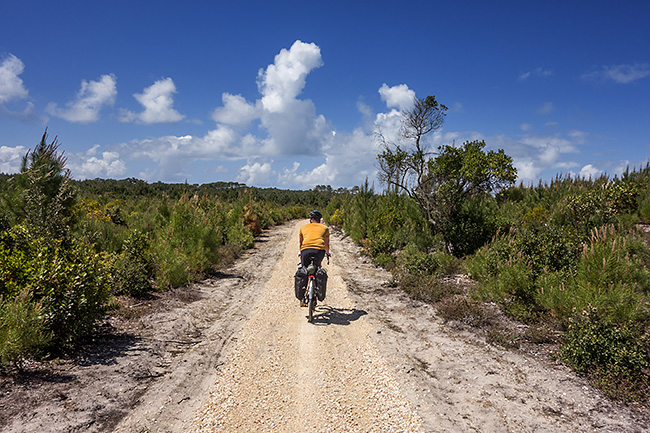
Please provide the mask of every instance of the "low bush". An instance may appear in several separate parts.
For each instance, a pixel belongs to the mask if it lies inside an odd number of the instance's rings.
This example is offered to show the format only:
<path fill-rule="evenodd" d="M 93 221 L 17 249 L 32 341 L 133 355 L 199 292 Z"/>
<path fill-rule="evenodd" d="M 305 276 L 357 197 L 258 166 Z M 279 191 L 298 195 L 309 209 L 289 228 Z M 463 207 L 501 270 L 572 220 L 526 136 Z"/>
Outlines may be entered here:
<path fill-rule="evenodd" d="M 638 237 L 633 235 L 624 236 L 617 233 L 611 225 L 593 232 L 572 272 L 551 273 L 541 276 L 540 285 L 544 288 L 539 298 L 540 304 L 550 311 L 565 325 L 575 310 L 582 311 L 591 306 L 595 308 L 608 320 L 618 323 L 644 322 L 649 319 L 647 296 L 650 291 L 650 270 L 644 265 L 647 259 L 648 249 Z"/>
<path fill-rule="evenodd" d="M 155 267 L 154 258 L 151 252 L 149 240 L 144 234 L 134 229 L 123 243 L 122 251 L 111 260 L 111 285 L 112 293 L 116 295 L 124 294 L 134 296 L 142 296 L 150 293 L 153 289 L 152 283 L 155 276 Z"/>
<path fill-rule="evenodd" d="M 650 398 L 650 376 L 647 370 L 650 366 L 650 359 L 647 351 L 648 337 L 633 323 L 615 323 L 603 317 L 596 308 L 591 307 L 577 313 L 570 319 L 565 338 L 561 346 L 561 357 L 577 371 L 588 374 L 594 381 L 612 397 L 628 399 L 637 399 L 641 397 Z"/>
<path fill-rule="evenodd" d="M 44 348 L 50 344 L 52 334 L 46 327 L 42 303 L 34 301 L 27 290 L 23 290 L 14 299 L 8 299 L 0 301 L 0 365 L 19 364 L 26 357 L 38 356 Z"/>
<path fill-rule="evenodd" d="M 408 273 L 400 273 L 395 282 L 407 293 L 413 298 L 427 302 L 438 302 L 446 297 L 457 293 L 460 291 L 454 286 L 441 281 L 436 275 L 416 275 Z"/>
<path fill-rule="evenodd" d="M 90 330 L 107 309 L 109 298 L 109 277 L 103 262 L 91 247 L 73 239 L 63 245 L 61 241 L 41 238 L 33 238 L 29 230 L 21 227 L 15 227 L 8 236 L 10 241 L 0 248 L 0 262 L 2 266 L 0 274 L 0 285 L 5 301 L 11 300 L 25 290 L 34 302 L 40 303 L 46 329 L 52 332 L 54 343 L 66 343 Z"/>
<path fill-rule="evenodd" d="M 464 296 L 449 296 L 436 305 L 438 313 L 444 320 L 461 322 L 467 325 L 475 327 L 481 327 L 489 325 L 493 323 L 493 317 L 482 307 L 482 303 L 474 301 Z"/>

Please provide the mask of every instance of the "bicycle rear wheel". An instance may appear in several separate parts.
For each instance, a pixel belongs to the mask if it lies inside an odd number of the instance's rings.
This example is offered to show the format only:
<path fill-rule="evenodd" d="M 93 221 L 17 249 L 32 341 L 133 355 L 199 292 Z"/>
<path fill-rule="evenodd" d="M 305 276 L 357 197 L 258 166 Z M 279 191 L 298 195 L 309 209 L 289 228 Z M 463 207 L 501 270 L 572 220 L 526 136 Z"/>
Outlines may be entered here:
<path fill-rule="evenodd" d="M 308 321 L 310 324 L 313 320 L 313 314 L 315 309 L 316 303 L 316 296 L 313 280 L 310 280 L 310 282 L 308 286 Z"/>

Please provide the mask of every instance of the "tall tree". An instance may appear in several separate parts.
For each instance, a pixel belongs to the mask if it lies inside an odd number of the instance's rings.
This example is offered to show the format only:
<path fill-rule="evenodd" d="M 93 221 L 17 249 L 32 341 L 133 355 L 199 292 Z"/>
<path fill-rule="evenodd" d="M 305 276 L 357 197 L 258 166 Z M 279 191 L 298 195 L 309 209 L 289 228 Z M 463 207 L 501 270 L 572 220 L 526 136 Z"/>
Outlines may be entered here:
<path fill-rule="evenodd" d="M 485 141 L 473 141 L 464 143 L 462 147 L 446 145 L 438 148 L 438 156 L 434 159 L 429 159 L 427 163 L 427 173 L 417 192 L 422 199 L 423 207 L 429 220 L 438 233 L 442 233 L 448 252 L 458 254 L 452 235 L 457 234 L 457 225 L 461 224 L 460 212 L 464 203 L 468 200 L 479 197 L 485 194 L 495 194 L 513 185 L 516 179 L 517 172 L 512 163 L 512 158 L 502 150 L 484 152 Z"/>
<path fill-rule="evenodd" d="M 64 167 L 67 159 L 62 153 L 58 153 L 59 144 L 56 138 L 48 144 L 46 129 L 40 142 L 33 151 L 31 150 L 23 157 L 20 176 L 25 190 L 25 211 L 26 223 L 34 233 L 44 237 L 59 239 L 63 239 L 67 237 L 72 216 L 72 210 L 75 200 L 75 192 L 70 179 L 70 171 Z"/>
<path fill-rule="evenodd" d="M 389 140 L 380 132 L 378 135 L 384 151 L 378 156 L 380 180 L 391 190 L 396 193 L 403 191 L 420 203 L 420 198 L 417 194 L 417 188 L 423 183 L 427 170 L 427 162 L 434 153 L 430 151 L 430 145 L 425 138 L 428 134 L 441 128 L 448 108 L 437 102 L 435 96 L 428 96 L 423 99 L 415 98 L 413 108 L 403 112 L 400 134 L 400 140 L 397 144 Z"/>
<path fill-rule="evenodd" d="M 512 164 L 512 159 L 501 150 L 484 152 L 485 141 L 467 142 L 461 147 L 447 145 L 438 147 L 436 151 L 432 151 L 426 136 L 442 127 L 446 115 L 447 107 L 438 103 L 434 96 L 429 96 L 424 99 L 415 98 L 413 108 L 404 112 L 399 143 L 392 143 L 379 133 L 384 151 L 378 155 L 379 179 L 394 193 L 404 192 L 417 202 L 434 231 L 445 236 L 458 222 L 458 218 L 463 202 L 472 197 L 487 193 L 494 193 L 513 184 L 516 178 L 516 170 Z M 455 249 L 450 238 L 445 238 L 447 249 L 451 252 Z"/>

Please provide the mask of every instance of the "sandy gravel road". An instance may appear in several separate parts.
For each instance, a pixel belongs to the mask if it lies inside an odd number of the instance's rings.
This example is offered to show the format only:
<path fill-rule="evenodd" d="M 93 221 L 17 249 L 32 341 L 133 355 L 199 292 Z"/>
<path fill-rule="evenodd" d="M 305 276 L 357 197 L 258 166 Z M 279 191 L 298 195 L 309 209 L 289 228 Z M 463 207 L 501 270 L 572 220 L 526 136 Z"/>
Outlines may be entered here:
<path fill-rule="evenodd" d="M 297 242 L 289 242 L 271 274 L 260 278 L 259 283 L 265 285 L 251 318 L 239 334 L 238 341 L 217 375 L 216 383 L 205 406 L 196 419 L 197 432 L 413 432 L 421 431 L 420 420 L 401 393 L 389 365 L 379 354 L 369 338 L 372 328 L 363 317 L 368 313 L 357 307 L 350 298 L 335 257 L 327 267 L 329 276 L 328 299 L 318 305 L 313 323 L 306 321 L 306 308 L 300 308 L 293 294 L 292 283 L 297 261 Z M 291 239 L 297 239 L 300 224 L 295 224 Z"/>

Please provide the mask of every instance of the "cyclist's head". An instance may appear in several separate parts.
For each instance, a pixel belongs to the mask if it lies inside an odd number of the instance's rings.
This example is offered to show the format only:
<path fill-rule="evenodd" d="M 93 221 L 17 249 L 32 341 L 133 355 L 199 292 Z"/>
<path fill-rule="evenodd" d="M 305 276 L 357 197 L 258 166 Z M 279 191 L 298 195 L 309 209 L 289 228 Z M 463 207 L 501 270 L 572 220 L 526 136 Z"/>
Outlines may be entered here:
<path fill-rule="evenodd" d="M 322 214 L 317 210 L 314 210 L 310 212 L 309 216 L 310 220 L 313 220 L 317 222 L 320 222 L 322 218 Z"/>

